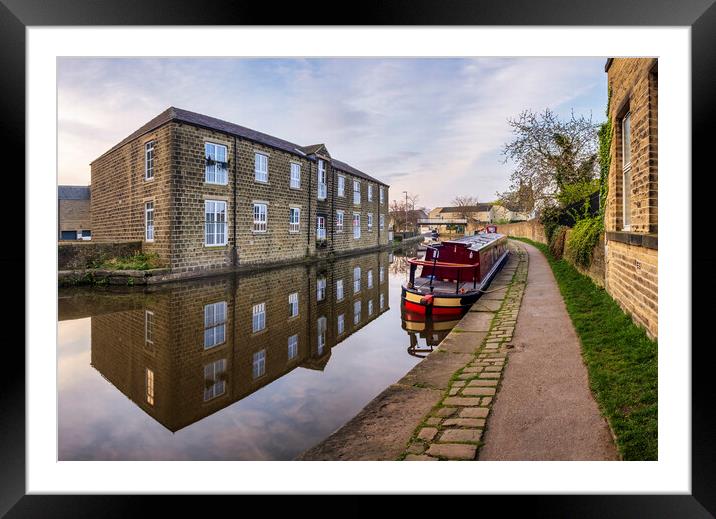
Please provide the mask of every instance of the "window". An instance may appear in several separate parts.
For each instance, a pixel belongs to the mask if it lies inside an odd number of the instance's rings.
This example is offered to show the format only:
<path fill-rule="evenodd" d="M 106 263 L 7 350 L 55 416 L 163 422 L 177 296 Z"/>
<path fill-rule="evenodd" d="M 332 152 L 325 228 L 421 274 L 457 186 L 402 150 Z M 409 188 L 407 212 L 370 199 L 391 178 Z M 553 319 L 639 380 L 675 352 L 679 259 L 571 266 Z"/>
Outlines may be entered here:
<path fill-rule="evenodd" d="M 255 153 L 255 181 L 267 183 L 268 181 L 268 156 L 260 153 Z"/>
<path fill-rule="evenodd" d="M 253 203 L 253 232 L 258 233 L 263 233 L 267 232 L 267 204 L 263 203 Z"/>
<path fill-rule="evenodd" d="M 290 188 L 296 189 L 300 189 L 301 177 L 301 165 L 297 163 L 291 163 L 290 178 Z"/>
<path fill-rule="evenodd" d="M 266 350 L 264 349 L 253 354 L 253 366 L 252 373 L 254 380 L 264 375 L 266 371 Z"/>
<path fill-rule="evenodd" d="M 361 287 L 361 268 L 359 267 L 355 267 L 354 270 L 353 278 L 354 282 L 354 294 L 359 292 Z"/>
<path fill-rule="evenodd" d="M 358 213 L 354 213 L 353 220 L 353 235 L 354 239 L 360 239 L 361 235 L 360 220 L 360 214 Z"/>
<path fill-rule="evenodd" d="M 354 325 L 360 324 L 359 323 L 361 319 L 361 302 L 362 301 L 358 300 L 354 302 Z"/>
<path fill-rule="evenodd" d="M 336 212 L 336 232 L 343 232 L 344 226 L 344 211 L 340 210 L 339 210 L 337 211 Z"/>
<path fill-rule="evenodd" d="M 327 186 L 325 162 L 319 158 L 318 163 L 318 191 L 317 198 L 320 200 L 325 200 L 327 197 Z"/>
<path fill-rule="evenodd" d="M 338 175 L 337 180 L 337 196 L 340 197 L 345 197 L 345 177 L 341 175 Z"/>
<path fill-rule="evenodd" d="M 226 387 L 225 377 L 226 365 L 226 359 L 221 359 L 204 366 L 204 377 L 205 381 L 204 386 L 204 401 L 210 400 L 224 394 Z"/>
<path fill-rule="evenodd" d="M 299 310 L 298 301 L 298 297 L 299 297 L 298 293 L 293 293 L 288 296 L 289 308 L 289 318 L 298 316 Z"/>
<path fill-rule="evenodd" d="M 266 328 L 266 305 L 264 301 L 264 303 L 260 303 L 253 306 L 252 315 L 252 330 L 254 334 Z"/>
<path fill-rule="evenodd" d="M 373 220 L 373 215 L 372 213 L 368 213 L 367 218 L 367 228 L 368 232 L 372 232 Z"/>
<path fill-rule="evenodd" d="M 368 301 L 368 314 L 370 317 L 373 313 L 373 301 L 372 299 Z"/>
<path fill-rule="evenodd" d="M 326 280 L 325 276 L 317 279 L 317 301 L 322 301 L 325 299 L 326 293 Z"/>
<path fill-rule="evenodd" d="M 382 283 L 384 282 L 384 266 L 381 265 L 379 268 L 379 282 Z"/>
<path fill-rule="evenodd" d="M 340 279 L 336 281 L 336 300 L 338 301 L 342 301 L 344 297 L 344 294 L 343 279 Z"/>
<path fill-rule="evenodd" d="M 383 204 L 384 202 L 384 189 L 381 185 L 381 187 L 379 187 L 379 200 L 380 204 Z"/>
<path fill-rule="evenodd" d="M 154 151 L 155 141 L 153 140 L 145 143 L 145 180 L 150 180 L 154 178 Z"/>
<path fill-rule="evenodd" d="M 227 303 L 223 301 L 204 306 L 204 349 L 208 349 L 212 347 L 216 346 L 225 342 L 225 333 L 227 310 Z"/>
<path fill-rule="evenodd" d="M 317 221 L 316 236 L 317 240 L 326 240 L 326 235 L 325 216 L 317 216 Z"/>
<path fill-rule="evenodd" d="M 373 273 L 371 268 L 367 273 L 367 286 L 369 289 L 373 287 Z"/>
<path fill-rule="evenodd" d="M 373 191 L 372 189 L 372 185 L 368 184 L 367 187 L 367 198 L 368 202 L 372 202 L 373 201 L 373 197 L 372 195 Z"/>
<path fill-rule="evenodd" d="M 630 230 L 631 218 L 631 192 L 632 186 L 631 157 L 630 112 L 624 116 L 622 123 L 622 157 L 623 191 L 623 226 L 624 230 Z"/>
<path fill-rule="evenodd" d="M 300 232 L 300 208 L 290 208 L 289 223 L 289 232 L 296 233 Z"/>
<path fill-rule="evenodd" d="M 227 150 L 226 146 L 212 143 L 205 143 L 205 156 L 206 161 L 205 172 L 205 182 L 209 183 L 225 185 L 228 183 L 227 173 L 228 169 L 227 164 Z"/>
<path fill-rule="evenodd" d="M 149 405 L 154 405 L 154 373 L 152 369 L 146 368 L 146 400 Z"/>
<path fill-rule="evenodd" d="M 148 345 L 153 345 L 154 327 L 154 312 L 147 310 L 145 310 L 145 343 Z"/>
<path fill-rule="evenodd" d="M 353 201 L 354 205 L 359 205 L 361 202 L 360 183 L 358 180 L 354 180 L 353 183 Z"/>
<path fill-rule="evenodd" d="M 296 334 L 288 337 L 288 359 L 289 361 L 297 357 L 298 353 L 298 335 Z"/>
<path fill-rule="evenodd" d="M 379 299 L 379 308 L 382 310 L 384 307 L 384 294 L 381 293 Z"/>
<path fill-rule="evenodd" d="M 323 353 L 326 342 L 327 318 L 323 316 L 317 319 L 317 349 L 319 356 Z"/>
<path fill-rule="evenodd" d="M 210 246 L 220 246 L 228 244 L 227 243 L 226 201 L 205 200 L 205 245 Z"/>
<path fill-rule="evenodd" d="M 345 316 L 344 314 L 340 314 L 337 318 L 337 335 L 340 335 L 344 333 L 345 329 Z"/>
<path fill-rule="evenodd" d="M 382 214 L 380 215 L 379 216 L 379 226 L 380 230 L 383 230 L 384 228 L 384 222 L 385 218 L 383 214 Z"/>
<path fill-rule="evenodd" d="M 154 241 L 154 202 L 145 202 L 145 241 L 150 242 Z"/>

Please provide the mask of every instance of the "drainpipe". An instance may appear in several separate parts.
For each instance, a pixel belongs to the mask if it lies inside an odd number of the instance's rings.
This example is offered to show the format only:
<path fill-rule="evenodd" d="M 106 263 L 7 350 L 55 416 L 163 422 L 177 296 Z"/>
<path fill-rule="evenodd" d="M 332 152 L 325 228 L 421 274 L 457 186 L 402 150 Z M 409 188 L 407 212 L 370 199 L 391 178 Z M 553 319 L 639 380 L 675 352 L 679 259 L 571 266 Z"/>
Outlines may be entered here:
<path fill-rule="evenodd" d="M 336 176 L 336 172 L 331 161 L 332 177 L 331 204 L 331 211 L 327 218 L 331 223 L 331 240 L 330 251 L 334 251 L 335 229 L 335 198 Z"/>
<path fill-rule="evenodd" d="M 311 160 L 307 158 L 308 164 L 308 211 L 308 220 L 309 220 L 307 236 L 307 245 L 310 254 L 310 232 L 313 219 L 311 215 L 312 199 L 312 169 Z"/>
<path fill-rule="evenodd" d="M 237 172 L 237 140 L 235 134 L 233 137 L 233 174 L 234 178 L 233 201 L 232 232 L 233 246 L 232 263 L 235 268 L 238 263 L 237 244 L 236 240 L 237 212 L 237 191 L 238 187 Z"/>

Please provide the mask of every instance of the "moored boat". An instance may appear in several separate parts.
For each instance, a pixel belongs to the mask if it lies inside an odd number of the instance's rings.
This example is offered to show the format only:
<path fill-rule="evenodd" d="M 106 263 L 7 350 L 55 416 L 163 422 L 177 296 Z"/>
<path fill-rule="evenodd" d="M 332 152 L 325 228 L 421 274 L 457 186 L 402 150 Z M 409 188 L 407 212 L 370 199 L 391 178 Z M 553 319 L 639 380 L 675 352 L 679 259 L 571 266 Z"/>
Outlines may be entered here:
<path fill-rule="evenodd" d="M 485 291 L 487 287 L 508 257 L 507 237 L 495 232 L 478 234 L 444 242 L 427 248 L 425 258 L 408 258 L 410 266 L 409 280 L 403 285 L 401 297 L 405 311 L 434 315 L 457 315 L 469 308 Z"/>

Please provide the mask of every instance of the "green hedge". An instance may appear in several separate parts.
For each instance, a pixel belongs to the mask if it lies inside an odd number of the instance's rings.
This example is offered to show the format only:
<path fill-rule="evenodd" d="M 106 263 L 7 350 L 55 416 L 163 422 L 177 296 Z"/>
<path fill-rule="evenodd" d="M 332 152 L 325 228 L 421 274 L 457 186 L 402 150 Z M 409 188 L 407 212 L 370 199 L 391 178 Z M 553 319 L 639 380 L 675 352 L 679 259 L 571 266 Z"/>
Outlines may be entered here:
<path fill-rule="evenodd" d="M 576 222 L 569 236 L 566 241 L 564 249 L 564 255 L 575 264 L 587 269 L 591 264 L 594 248 L 597 244 L 600 236 L 603 230 L 603 221 L 601 216 L 598 215 L 590 218 L 585 218 Z"/>

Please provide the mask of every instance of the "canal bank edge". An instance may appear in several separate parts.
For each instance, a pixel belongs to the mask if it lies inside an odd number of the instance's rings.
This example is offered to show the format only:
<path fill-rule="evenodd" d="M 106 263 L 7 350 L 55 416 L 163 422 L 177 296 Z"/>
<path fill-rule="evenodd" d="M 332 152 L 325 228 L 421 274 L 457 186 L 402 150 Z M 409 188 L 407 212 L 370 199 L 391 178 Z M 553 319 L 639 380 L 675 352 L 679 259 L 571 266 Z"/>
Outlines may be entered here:
<path fill-rule="evenodd" d="M 172 273 L 170 269 L 165 268 L 145 270 L 73 269 L 75 270 L 58 270 L 58 287 L 64 287 L 86 285 L 110 285 L 133 286 L 151 285 L 237 273 L 274 269 L 287 266 L 285 260 L 258 265 L 249 265 L 218 269 L 190 271 L 179 273 Z M 311 264 L 345 257 L 389 250 L 396 251 L 406 246 L 420 243 L 424 238 L 421 234 L 402 241 L 365 249 L 346 251 L 322 257 L 309 257 L 302 260 L 295 261 L 291 264 Z"/>
<path fill-rule="evenodd" d="M 303 460 L 420 460 L 475 459 L 492 401 L 498 387 L 518 313 L 527 275 L 527 254 L 519 243 L 510 240 L 509 245 L 512 254 L 485 294 L 479 299 L 435 350 L 396 383 L 388 387 L 351 420 L 332 435 L 295 459 Z"/>

